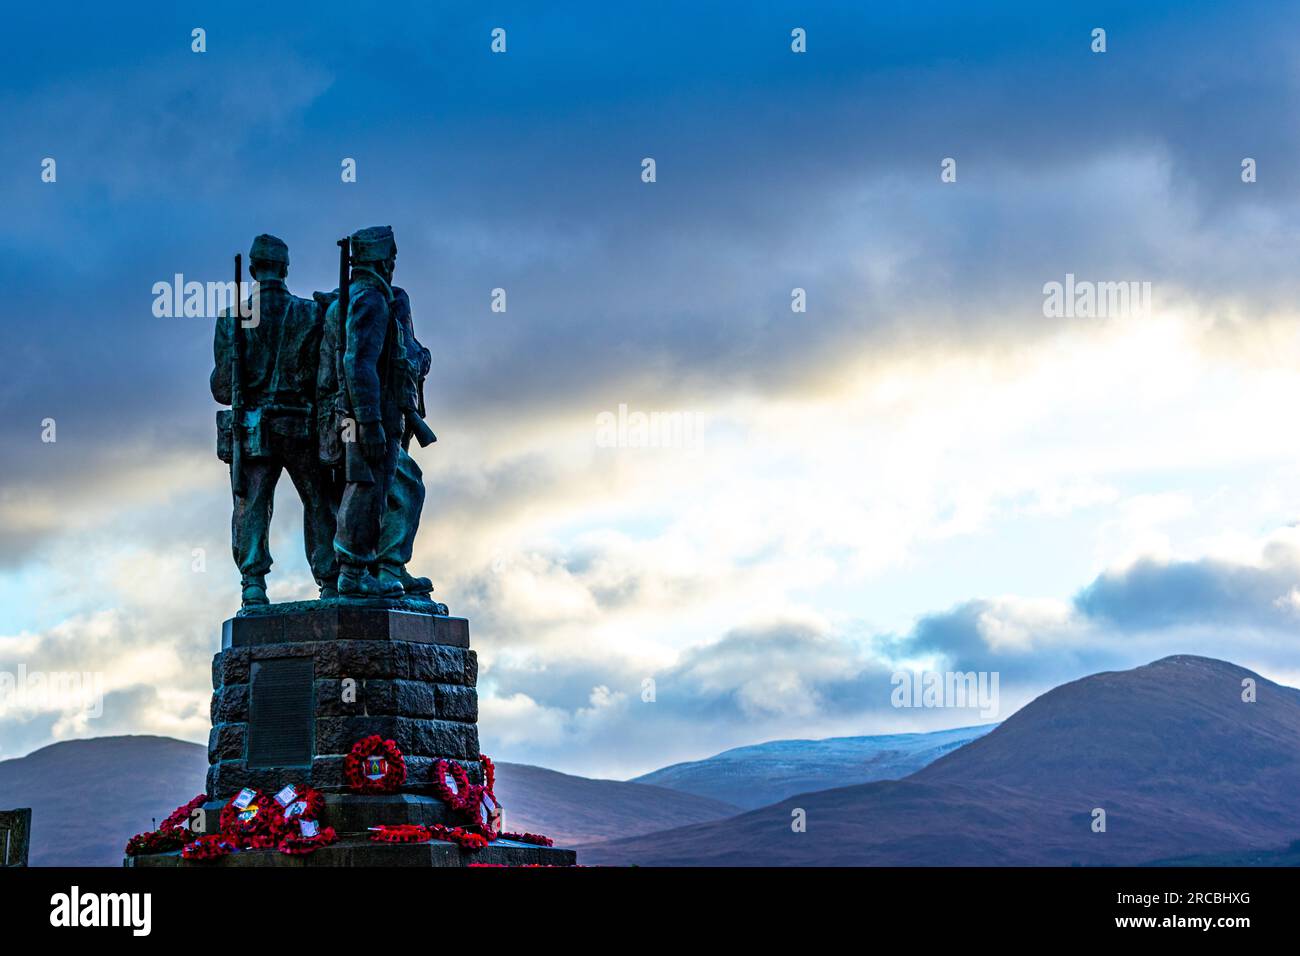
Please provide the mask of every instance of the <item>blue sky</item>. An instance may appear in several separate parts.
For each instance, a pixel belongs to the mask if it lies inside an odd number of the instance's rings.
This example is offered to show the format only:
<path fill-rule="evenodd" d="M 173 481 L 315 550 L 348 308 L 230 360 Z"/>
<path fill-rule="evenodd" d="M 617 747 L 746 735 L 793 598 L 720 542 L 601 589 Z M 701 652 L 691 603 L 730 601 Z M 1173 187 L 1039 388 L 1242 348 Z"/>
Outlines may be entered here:
<path fill-rule="evenodd" d="M 1005 713 L 1061 680 L 1185 651 L 1223 657 L 1295 684 L 1297 470 L 1291 414 L 1297 403 L 1297 69 L 1293 10 L 1264 4 L 949 4 L 907 4 L 397 5 L 363 13 L 335 4 L 66 5 L 10 12 L 0 93 L 0 252 L 7 372 L 0 385 L 0 670 L 91 671 L 105 675 L 105 713 L 91 721 L 58 699 L 0 711 L 0 758 L 64 737 L 136 731 L 207 737 L 207 662 L 237 601 L 224 470 L 212 454 L 211 321 L 152 315 L 155 281 L 227 279 L 231 255 L 264 230 L 289 242 L 293 291 L 333 288 L 336 236 L 366 224 L 392 223 L 418 332 L 435 355 L 427 396 L 439 444 L 418 453 L 430 487 L 414 572 L 431 575 L 454 612 L 469 615 L 483 664 L 482 739 L 491 755 L 616 777 L 766 738 L 901 731 L 978 722 L 969 712 L 891 709 L 889 674 L 903 666 L 998 670 Z M 1140 316 L 1045 318 L 1042 288 L 1070 273 L 1087 280 L 1151 282 L 1154 308 Z M 621 404 L 708 422 L 694 448 L 601 448 L 594 422 Z M 288 487 L 277 502 L 272 599 L 311 594 Z M 791 28 L 807 29 L 808 53 L 790 52 Z M 792 288 L 807 289 L 808 312 L 791 313 Z M 488 49 L 494 27 L 508 31 L 505 55 Z M 207 53 L 190 52 L 192 28 L 207 30 Z M 57 159 L 57 183 L 41 182 L 42 158 Z M 939 181 L 944 157 L 957 159 L 957 182 Z M 1258 182 L 1241 182 L 1242 158 L 1257 160 Z M 340 182 L 343 158 L 357 160 L 357 183 Z M 1107 52 L 1090 52 L 1093 28 L 1107 29 Z M 490 311 L 492 289 L 507 289 L 507 312 Z M 641 182 L 642 158 L 656 159 L 657 182 Z M 57 421 L 57 442 L 40 441 L 42 419 Z"/>

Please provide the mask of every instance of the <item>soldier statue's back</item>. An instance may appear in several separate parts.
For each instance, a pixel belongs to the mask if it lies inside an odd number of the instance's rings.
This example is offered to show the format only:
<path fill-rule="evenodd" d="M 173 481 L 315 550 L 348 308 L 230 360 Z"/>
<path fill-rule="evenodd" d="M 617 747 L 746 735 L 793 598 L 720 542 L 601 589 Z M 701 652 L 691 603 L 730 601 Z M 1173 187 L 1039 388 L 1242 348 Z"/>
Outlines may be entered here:
<path fill-rule="evenodd" d="M 400 597 L 407 593 L 429 593 L 428 579 L 413 579 L 405 572 L 424 491 L 412 459 L 400 483 L 395 483 L 407 433 L 414 433 L 423 445 L 435 439 L 421 417 L 420 387 L 427 368 L 422 348 L 414 341 L 407 294 L 392 287 L 397 246 L 390 226 L 363 228 L 344 241 L 339 296 L 329 307 L 325 321 L 328 332 L 321 352 L 319 393 L 334 395 L 335 425 L 322 425 L 322 461 L 342 464 L 344 480 L 334 544 L 339 565 L 338 592 L 342 598 Z"/>
<path fill-rule="evenodd" d="M 265 576 L 273 563 L 268 541 L 275 489 L 282 472 L 286 469 L 303 504 L 305 548 L 310 567 L 323 596 L 333 596 L 339 569 L 332 542 L 335 531 L 335 494 L 330 486 L 330 470 L 321 466 L 317 455 L 315 398 L 322 320 L 316 302 L 291 295 L 285 284 L 289 261 L 286 243 L 265 233 L 255 238 L 249 256 L 254 300 L 246 303 L 244 320 L 232 309 L 217 319 L 211 389 L 216 402 L 232 407 L 218 413 L 218 456 L 231 465 L 233 498 L 232 551 L 242 577 L 242 604 L 267 604 Z"/>

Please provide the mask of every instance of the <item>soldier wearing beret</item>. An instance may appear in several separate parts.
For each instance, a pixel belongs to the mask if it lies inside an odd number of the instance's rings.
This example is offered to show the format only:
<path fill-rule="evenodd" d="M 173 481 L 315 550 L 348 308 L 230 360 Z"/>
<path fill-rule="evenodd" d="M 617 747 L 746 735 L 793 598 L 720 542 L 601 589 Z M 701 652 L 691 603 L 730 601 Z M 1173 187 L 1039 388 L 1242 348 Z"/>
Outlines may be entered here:
<path fill-rule="evenodd" d="M 431 366 L 431 353 L 416 340 L 408 294 L 401 287 L 391 286 L 389 317 L 395 347 L 381 370 L 391 402 L 399 406 L 406 416 L 395 467 L 389 483 L 374 562 L 368 566 L 376 584 L 363 583 L 363 592 L 368 588 L 390 598 L 406 594 L 426 598 L 434 588 L 429 578 L 412 576 L 405 567 L 411 559 L 425 496 L 421 469 L 408 452 L 410 441 L 424 414 L 423 385 Z M 348 421 L 355 424 L 350 407 L 351 397 L 340 385 L 341 372 L 347 360 L 342 348 L 336 290 L 332 293 L 315 292 L 315 297 L 325 315 L 318 382 L 321 459 L 326 465 L 343 471 L 345 458 L 343 440 Z M 358 268 L 352 275 L 359 278 L 369 270 L 358 257 L 372 252 L 363 240 L 349 237 Z M 424 445 L 433 437 L 430 431 L 420 441 Z M 368 556 L 367 552 L 357 554 L 358 562 Z"/>
<path fill-rule="evenodd" d="M 340 413 L 339 442 L 353 441 L 364 463 L 363 475 L 349 469 L 339 504 L 334 544 L 339 564 L 338 592 L 341 597 L 400 597 L 406 592 L 402 580 L 391 573 L 373 574 L 379 564 L 381 531 L 407 425 L 411 389 L 416 377 L 407 361 L 413 350 L 406 331 L 394 318 L 405 298 L 392 287 L 397 248 L 391 227 L 380 226 L 359 230 L 350 237 L 351 265 L 346 322 L 340 328 L 338 300 L 329 307 L 325 325 L 334 329 L 342 344 L 336 368 L 334 387 Z M 326 461 L 342 460 L 344 451 L 328 447 L 334 439 L 323 439 L 322 458 Z M 321 361 L 322 376 L 326 376 L 327 355 Z"/>

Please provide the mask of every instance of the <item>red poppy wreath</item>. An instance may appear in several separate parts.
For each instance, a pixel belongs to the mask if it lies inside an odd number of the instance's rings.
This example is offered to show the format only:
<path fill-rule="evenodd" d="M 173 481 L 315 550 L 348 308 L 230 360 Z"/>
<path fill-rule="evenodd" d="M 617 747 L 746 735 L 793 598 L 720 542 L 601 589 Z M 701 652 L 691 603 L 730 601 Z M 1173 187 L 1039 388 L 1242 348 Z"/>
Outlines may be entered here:
<path fill-rule="evenodd" d="M 327 826 L 319 826 L 318 821 L 301 819 L 290 829 L 277 846 L 279 852 L 289 855 L 307 855 L 322 847 L 327 846 L 337 841 L 338 837 L 334 828 Z"/>
<path fill-rule="evenodd" d="M 170 852 L 182 848 L 191 838 L 189 831 L 181 828 L 161 829 L 138 834 L 128 841 L 125 850 L 126 856 Z"/>
<path fill-rule="evenodd" d="M 273 847 L 278 843 L 284 820 L 281 809 L 274 800 L 257 791 L 246 790 L 234 795 L 222 810 L 220 816 L 220 834 L 237 842 L 241 848 L 254 849 Z"/>
<path fill-rule="evenodd" d="M 159 830 L 169 830 L 186 826 L 197 809 L 207 802 L 208 798 L 206 794 L 199 794 L 190 801 L 174 810 L 160 825 Z"/>
<path fill-rule="evenodd" d="M 483 788 L 470 783 L 467 771 L 463 765 L 456 761 L 441 759 L 434 764 L 431 785 L 436 795 L 452 810 L 468 822 L 476 822 L 478 807 Z"/>
<path fill-rule="evenodd" d="M 187 827 L 193 812 L 207 800 L 206 794 L 200 794 L 171 813 L 156 830 L 135 835 L 129 840 L 125 850 L 126 856 L 167 852 L 180 849 L 191 840 L 192 835 Z"/>
<path fill-rule="evenodd" d="M 401 751 L 392 740 L 385 740 L 377 735 L 371 735 L 355 743 L 345 759 L 344 769 L 345 778 L 350 788 L 357 792 L 365 794 L 392 793 L 406 780 L 406 765 Z"/>
<path fill-rule="evenodd" d="M 233 839 L 227 835 L 219 833 L 200 837 L 195 841 L 184 846 L 182 853 L 183 859 L 190 860 L 204 861 L 216 859 L 237 851 L 238 847 Z"/>
<path fill-rule="evenodd" d="M 312 787 L 287 787 L 275 795 L 276 803 L 282 807 L 281 813 L 286 825 L 295 825 L 298 817 L 308 820 L 318 820 L 325 810 L 324 794 Z"/>

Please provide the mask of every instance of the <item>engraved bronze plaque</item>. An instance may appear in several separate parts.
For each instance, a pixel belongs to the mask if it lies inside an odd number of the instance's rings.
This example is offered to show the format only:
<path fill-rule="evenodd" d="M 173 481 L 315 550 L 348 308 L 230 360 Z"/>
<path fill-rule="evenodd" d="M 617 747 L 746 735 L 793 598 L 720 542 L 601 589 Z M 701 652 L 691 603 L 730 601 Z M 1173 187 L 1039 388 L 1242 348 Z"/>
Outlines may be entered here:
<path fill-rule="evenodd" d="M 247 766 L 253 768 L 296 766 L 310 766 L 313 754 L 314 712 L 313 689 L 313 661 L 309 658 L 285 658 L 253 662 L 251 672 L 251 694 L 248 733 Z"/>

